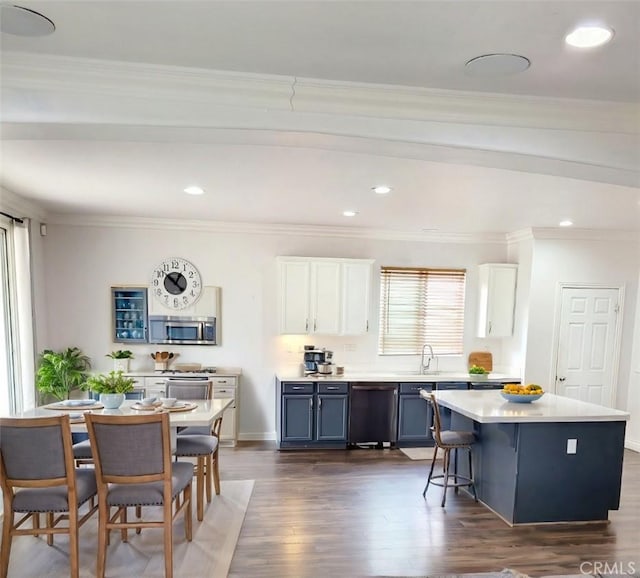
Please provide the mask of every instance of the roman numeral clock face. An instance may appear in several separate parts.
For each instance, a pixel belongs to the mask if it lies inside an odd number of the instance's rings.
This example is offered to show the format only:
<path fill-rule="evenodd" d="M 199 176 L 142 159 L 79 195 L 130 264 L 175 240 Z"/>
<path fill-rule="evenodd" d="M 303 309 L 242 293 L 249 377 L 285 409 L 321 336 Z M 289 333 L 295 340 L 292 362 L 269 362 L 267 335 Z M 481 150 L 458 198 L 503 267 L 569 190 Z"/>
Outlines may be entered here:
<path fill-rule="evenodd" d="M 177 310 L 183 309 L 192 305 L 199 299 L 202 289 L 201 277 L 195 266 L 187 260 L 179 258 L 171 258 L 163 261 L 153 269 L 150 290 L 155 298 L 166 307 Z"/>

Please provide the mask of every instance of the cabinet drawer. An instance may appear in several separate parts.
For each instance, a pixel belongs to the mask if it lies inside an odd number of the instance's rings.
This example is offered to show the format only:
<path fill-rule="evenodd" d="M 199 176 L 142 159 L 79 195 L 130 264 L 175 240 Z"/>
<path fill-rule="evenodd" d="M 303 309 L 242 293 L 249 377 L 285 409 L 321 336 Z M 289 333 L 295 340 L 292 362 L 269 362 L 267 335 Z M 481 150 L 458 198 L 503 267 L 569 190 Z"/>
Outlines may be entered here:
<path fill-rule="evenodd" d="M 468 386 L 467 382 L 439 382 L 435 384 L 437 390 L 467 390 Z"/>
<path fill-rule="evenodd" d="M 165 389 L 167 378 L 159 376 L 157 377 L 144 377 L 144 386 L 147 388 L 161 389 Z"/>
<path fill-rule="evenodd" d="M 289 394 L 309 394 L 314 392 L 314 383 L 284 383 L 282 386 L 282 393 Z"/>
<path fill-rule="evenodd" d="M 214 377 L 210 378 L 214 387 L 219 386 L 237 386 L 237 377 L 233 376 L 220 376 L 218 377 Z"/>
<path fill-rule="evenodd" d="M 344 382 L 342 383 L 318 383 L 318 393 L 340 394 L 344 394 L 348 393 L 348 383 Z"/>
<path fill-rule="evenodd" d="M 470 382 L 470 389 L 475 390 L 495 390 L 493 389 L 499 390 L 503 388 L 503 383 L 479 382 Z"/>
<path fill-rule="evenodd" d="M 420 389 L 424 389 L 430 392 L 433 390 L 433 383 L 418 383 L 413 382 L 409 383 L 400 383 L 400 394 L 419 394 Z"/>

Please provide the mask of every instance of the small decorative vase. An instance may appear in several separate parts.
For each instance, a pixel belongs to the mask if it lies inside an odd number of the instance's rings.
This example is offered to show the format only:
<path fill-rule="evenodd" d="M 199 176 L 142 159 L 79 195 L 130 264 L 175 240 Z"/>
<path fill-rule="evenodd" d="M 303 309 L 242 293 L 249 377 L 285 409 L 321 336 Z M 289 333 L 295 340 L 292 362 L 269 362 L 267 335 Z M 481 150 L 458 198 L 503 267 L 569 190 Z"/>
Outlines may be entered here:
<path fill-rule="evenodd" d="M 114 371 L 121 371 L 126 374 L 129 370 L 129 366 L 130 358 L 123 358 L 117 359 L 117 358 L 113 360 L 114 362 Z"/>
<path fill-rule="evenodd" d="M 116 409 L 121 406 L 125 399 L 125 394 L 121 393 L 101 393 L 99 397 L 99 402 L 103 405 L 105 409 Z"/>

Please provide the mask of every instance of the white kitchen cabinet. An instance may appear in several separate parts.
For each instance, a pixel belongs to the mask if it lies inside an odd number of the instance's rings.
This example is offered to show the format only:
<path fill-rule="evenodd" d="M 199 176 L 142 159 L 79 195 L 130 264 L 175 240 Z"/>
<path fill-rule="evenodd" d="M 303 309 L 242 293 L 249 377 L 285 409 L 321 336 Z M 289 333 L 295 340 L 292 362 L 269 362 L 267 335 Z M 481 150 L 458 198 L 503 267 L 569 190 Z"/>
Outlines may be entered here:
<path fill-rule="evenodd" d="M 517 271 L 517 264 L 502 264 L 488 263 L 479 266 L 479 300 L 478 337 L 500 337 L 511 336 L 513 332 Z"/>
<path fill-rule="evenodd" d="M 278 261 L 280 334 L 320 334 L 329 335 L 365 333 L 368 329 L 371 282 L 371 260 L 288 257 L 279 257 Z"/>
<path fill-rule="evenodd" d="M 366 334 L 369 330 L 370 297 L 371 289 L 372 261 L 365 260 L 363 261 L 349 261 L 342 264 L 343 273 L 342 294 L 342 334 L 350 335 Z"/>

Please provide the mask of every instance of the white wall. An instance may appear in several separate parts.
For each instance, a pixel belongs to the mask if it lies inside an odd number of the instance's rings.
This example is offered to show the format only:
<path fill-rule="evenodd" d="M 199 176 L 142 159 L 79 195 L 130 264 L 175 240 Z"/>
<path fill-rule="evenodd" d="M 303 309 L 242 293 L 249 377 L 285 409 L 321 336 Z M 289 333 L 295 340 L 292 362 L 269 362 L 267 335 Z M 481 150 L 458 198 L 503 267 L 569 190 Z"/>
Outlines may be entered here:
<path fill-rule="evenodd" d="M 190 260 L 199 268 L 204 284 L 221 286 L 222 339 L 220 347 L 177 346 L 170 349 L 180 353 L 180 360 L 220 366 L 238 366 L 242 368 L 239 432 L 244 439 L 270 437 L 275 433 L 274 379 L 276 371 L 298 371 L 302 356 L 297 350 L 306 342 L 336 350 L 336 362 L 352 367 L 417 368 L 418 356 L 383 358 L 377 356 L 378 275 L 374 274 L 372 332 L 363 338 L 278 336 L 275 257 L 279 255 L 366 258 L 375 259 L 375 272 L 382 265 L 468 268 L 465 352 L 491 347 L 498 366 L 502 365 L 500 340 L 481 340 L 474 337 L 477 302 L 477 265 L 484 262 L 505 262 L 506 246 L 499 244 L 443 244 L 304 236 L 288 234 L 240 234 L 190 230 L 50 225 L 45 242 L 46 313 L 37 322 L 47 324 L 49 340 L 44 346 L 56 348 L 77 345 L 92 358 L 95 370 L 109 370 L 112 364 L 104 355 L 118 346 L 111 342 L 110 287 L 117 284 L 148 285 L 151 269 L 161 260 L 170 256 L 179 256 Z M 131 369 L 152 369 L 152 359 L 147 355 L 158 347 L 150 345 L 130 346 L 135 354 Z M 440 369 L 461 369 L 467 366 L 464 358 L 441 360 Z"/>
<path fill-rule="evenodd" d="M 559 305 L 558 300 L 560 283 L 607 284 L 624 287 L 625 295 L 622 316 L 622 342 L 616 394 L 616 408 L 625 409 L 627 403 L 628 381 L 638 285 L 638 271 L 640 267 L 639 249 L 636 242 L 618 241 L 536 239 L 534 243 L 528 318 L 528 328 L 525 370 L 525 381 L 551 385 L 547 388 L 553 390 L 554 376 L 553 360 L 554 352 L 554 334 Z"/>
<path fill-rule="evenodd" d="M 631 415 L 631 420 L 628 422 L 626 432 L 626 446 L 636 451 L 640 452 L 640 292 L 636 304 L 635 333 L 633 347 L 632 361 L 629 373 L 629 386 L 627 398 L 627 410 Z"/>

